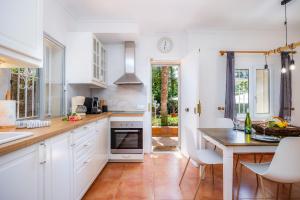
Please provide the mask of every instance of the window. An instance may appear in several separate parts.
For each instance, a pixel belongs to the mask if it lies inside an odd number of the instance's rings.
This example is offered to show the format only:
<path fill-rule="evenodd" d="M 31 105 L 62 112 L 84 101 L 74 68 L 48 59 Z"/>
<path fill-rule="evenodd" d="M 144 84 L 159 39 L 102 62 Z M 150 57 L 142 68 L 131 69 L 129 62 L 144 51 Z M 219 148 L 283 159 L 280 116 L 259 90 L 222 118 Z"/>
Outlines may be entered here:
<path fill-rule="evenodd" d="M 236 112 L 238 115 L 242 114 L 246 114 L 247 111 L 249 107 L 249 70 L 247 69 L 236 69 L 235 72 L 235 90 Z"/>
<path fill-rule="evenodd" d="M 248 69 L 235 69 L 235 95 L 236 107 L 235 107 L 238 118 L 244 117 L 248 110 L 252 116 L 256 118 L 268 116 L 271 112 L 270 107 L 270 71 L 265 69 L 252 67 Z"/>
<path fill-rule="evenodd" d="M 257 69 L 256 72 L 256 113 L 259 114 L 268 114 L 270 111 L 270 105 L 269 86 L 269 70 L 261 69 Z"/>
<path fill-rule="evenodd" d="M 44 41 L 44 65 L 41 71 L 41 76 L 42 80 L 41 87 L 41 93 L 43 94 L 41 98 L 42 102 L 43 102 L 42 111 L 43 116 L 48 117 L 56 117 L 61 116 L 65 114 L 65 97 L 64 88 L 65 80 L 64 76 L 65 74 L 64 67 L 64 63 L 65 47 L 53 39 L 48 36 L 45 36 Z"/>
<path fill-rule="evenodd" d="M 14 68 L 12 69 L 11 70 L 11 83 L 12 99 L 15 99 L 17 102 L 17 119 L 23 119 L 34 118 L 39 116 L 38 110 L 39 106 L 39 86 L 38 69 L 22 68 Z"/>

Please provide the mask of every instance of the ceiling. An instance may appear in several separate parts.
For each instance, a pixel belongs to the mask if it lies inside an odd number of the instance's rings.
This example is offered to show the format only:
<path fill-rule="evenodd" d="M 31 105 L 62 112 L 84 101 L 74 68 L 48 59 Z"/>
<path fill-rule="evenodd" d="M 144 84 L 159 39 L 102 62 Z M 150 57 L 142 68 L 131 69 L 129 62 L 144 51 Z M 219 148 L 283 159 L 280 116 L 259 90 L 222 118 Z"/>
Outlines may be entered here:
<path fill-rule="evenodd" d="M 284 7 L 280 5 L 281 0 L 56 0 L 77 20 L 87 20 L 119 22 L 136 22 L 142 32 L 169 32 L 199 29 L 251 29 L 255 30 L 268 29 L 282 29 L 284 18 Z M 300 29 L 300 0 L 294 0 L 288 4 L 288 11 L 289 27 L 296 29 Z"/>

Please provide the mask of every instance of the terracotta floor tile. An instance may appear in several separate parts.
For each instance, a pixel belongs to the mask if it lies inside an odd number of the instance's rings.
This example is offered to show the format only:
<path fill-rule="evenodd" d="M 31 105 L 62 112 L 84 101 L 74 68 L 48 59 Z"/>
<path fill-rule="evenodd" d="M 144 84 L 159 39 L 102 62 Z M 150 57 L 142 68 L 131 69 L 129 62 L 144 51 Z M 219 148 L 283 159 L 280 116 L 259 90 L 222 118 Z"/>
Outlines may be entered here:
<path fill-rule="evenodd" d="M 109 199 L 119 200 L 188 200 L 192 199 L 199 181 L 199 169 L 191 164 L 189 165 L 181 187 L 178 184 L 187 160 L 178 154 L 170 153 L 156 153 L 154 154 L 145 154 L 145 163 L 109 163 L 93 184 L 83 199 L 86 200 L 111 200 Z M 223 191 L 222 174 L 222 166 L 215 166 L 215 184 L 212 183 L 211 168 L 207 167 L 205 179 L 201 181 L 199 192 L 197 196 L 197 200 L 221 200 Z M 259 189 L 256 193 L 256 182 L 255 175 L 245 168 L 243 176 L 239 199 L 249 200 L 254 198 L 263 199 L 262 193 Z M 272 200 L 275 199 L 276 184 L 265 181 L 268 199 Z M 300 184 L 293 185 L 292 200 L 300 200 Z M 288 196 L 288 186 L 281 187 L 280 192 L 279 199 L 286 200 Z M 253 155 L 242 155 L 239 159 L 252 162 L 253 160 Z M 234 194 L 236 194 L 237 175 L 235 173 L 234 182 Z M 271 161 L 272 155 L 263 156 L 263 161 Z"/>

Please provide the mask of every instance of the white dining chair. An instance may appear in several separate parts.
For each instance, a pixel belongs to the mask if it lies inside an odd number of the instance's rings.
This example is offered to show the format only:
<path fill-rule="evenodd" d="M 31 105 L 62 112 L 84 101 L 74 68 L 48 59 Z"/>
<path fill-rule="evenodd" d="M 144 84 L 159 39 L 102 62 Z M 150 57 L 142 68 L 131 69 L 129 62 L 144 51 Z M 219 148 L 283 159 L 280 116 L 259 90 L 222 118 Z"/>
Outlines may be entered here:
<path fill-rule="evenodd" d="M 279 183 L 284 184 L 290 184 L 289 195 L 289 199 L 291 196 L 292 184 L 300 182 L 300 158 L 299 154 L 300 150 L 300 137 L 286 137 L 280 141 L 273 158 L 271 162 L 267 163 L 253 163 L 241 162 L 240 177 L 238 183 L 238 188 L 237 199 L 239 196 L 239 192 L 241 183 L 242 173 L 242 169 L 244 166 L 259 176 L 260 184 L 264 197 L 265 195 L 265 190 L 263 182 L 263 179 L 269 180 L 273 182 L 277 183 L 277 188 L 276 199 L 278 199 L 279 187 Z"/>
<path fill-rule="evenodd" d="M 198 149 L 196 145 L 196 140 L 195 142 L 194 134 L 190 129 L 186 127 L 185 130 L 186 145 L 187 147 L 188 159 L 182 175 L 179 184 L 180 187 L 186 171 L 189 164 L 190 160 L 192 160 L 201 166 L 211 165 L 222 164 L 223 162 L 222 156 L 221 156 L 214 151 L 209 149 Z M 198 184 L 197 189 L 194 195 L 194 199 L 195 199 L 199 190 L 200 185 L 201 181 L 201 176 Z M 214 182 L 214 171 L 212 166 L 212 172 L 213 184 Z"/>

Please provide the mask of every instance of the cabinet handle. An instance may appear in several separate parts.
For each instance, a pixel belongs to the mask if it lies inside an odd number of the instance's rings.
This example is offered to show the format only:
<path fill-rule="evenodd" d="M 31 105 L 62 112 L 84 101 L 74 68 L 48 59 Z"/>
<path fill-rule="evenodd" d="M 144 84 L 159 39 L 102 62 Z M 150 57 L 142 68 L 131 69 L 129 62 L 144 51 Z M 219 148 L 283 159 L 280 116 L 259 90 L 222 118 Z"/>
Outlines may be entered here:
<path fill-rule="evenodd" d="M 90 143 L 86 144 L 84 144 L 84 147 L 86 147 L 90 146 Z"/>
<path fill-rule="evenodd" d="M 69 146 L 73 147 L 77 144 L 73 143 Z"/>
<path fill-rule="evenodd" d="M 41 145 L 42 149 L 40 149 L 40 164 L 45 164 L 46 162 L 47 153 L 46 148 L 47 147 L 45 143 L 43 142 L 44 143 L 40 143 L 40 147 Z"/>
<path fill-rule="evenodd" d="M 90 162 L 90 158 L 89 160 L 84 161 L 84 165 L 88 164 Z"/>

